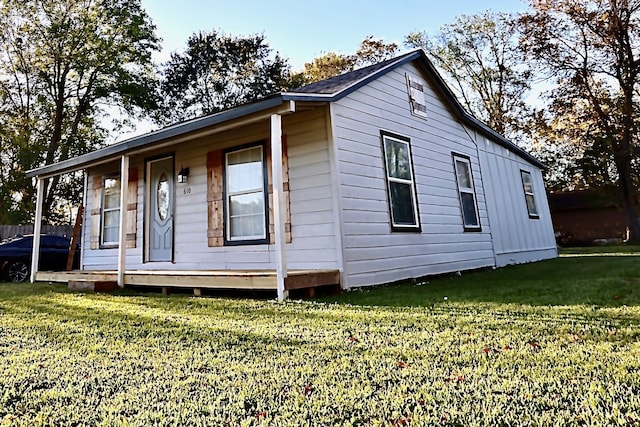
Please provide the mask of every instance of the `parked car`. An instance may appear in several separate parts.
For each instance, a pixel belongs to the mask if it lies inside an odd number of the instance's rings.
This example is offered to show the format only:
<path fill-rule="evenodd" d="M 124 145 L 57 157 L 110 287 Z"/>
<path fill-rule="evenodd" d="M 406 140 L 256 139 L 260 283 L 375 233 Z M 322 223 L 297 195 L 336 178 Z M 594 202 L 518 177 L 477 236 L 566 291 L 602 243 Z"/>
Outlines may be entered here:
<path fill-rule="evenodd" d="M 33 235 L 25 235 L 15 237 L 0 243 L 0 270 L 4 279 L 13 282 L 22 282 L 28 279 L 31 269 L 31 262 L 33 242 Z M 40 242 L 39 270 L 44 271 L 64 271 L 66 268 L 70 244 L 70 240 L 66 237 L 51 235 L 42 235 Z M 74 257 L 74 268 L 77 268 L 79 264 L 79 248 L 76 246 L 76 253 Z"/>

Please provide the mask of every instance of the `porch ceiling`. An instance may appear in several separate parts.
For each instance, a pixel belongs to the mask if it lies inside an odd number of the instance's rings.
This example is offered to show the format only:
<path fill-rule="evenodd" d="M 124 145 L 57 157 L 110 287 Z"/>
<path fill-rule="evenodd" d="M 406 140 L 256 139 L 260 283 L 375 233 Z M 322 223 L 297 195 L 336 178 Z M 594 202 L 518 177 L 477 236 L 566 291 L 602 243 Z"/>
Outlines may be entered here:
<path fill-rule="evenodd" d="M 35 177 L 46 178 L 83 169 L 116 160 L 121 156 L 138 154 L 163 147 L 170 146 L 207 135 L 224 131 L 236 127 L 244 126 L 250 123 L 268 119 L 272 114 L 286 114 L 296 112 L 296 102 L 291 100 L 286 101 L 281 97 L 269 97 L 261 101 L 228 110 L 209 116 L 184 122 L 123 141 L 83 155 L 27 171 L 27 177 Z"/>

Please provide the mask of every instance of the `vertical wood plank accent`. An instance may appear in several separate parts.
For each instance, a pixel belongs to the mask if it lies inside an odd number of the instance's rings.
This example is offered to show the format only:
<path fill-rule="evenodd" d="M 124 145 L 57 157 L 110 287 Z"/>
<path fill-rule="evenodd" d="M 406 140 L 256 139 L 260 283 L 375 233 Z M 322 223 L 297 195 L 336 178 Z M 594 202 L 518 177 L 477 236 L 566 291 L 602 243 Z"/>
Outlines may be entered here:
<path fill-rule="evenodd" d="M 283 189 L 282 197 L 284 206 L 285 232 L 285 243 L 292 243 L 291 224 L 290 199 L 289 186 L 289 173 L 287 147 L 286 135 L 282 135 L 282 167 Z M 267 146 L 267 170 L 269 222 L 269 239 L 270 243 L 275 243 L 275 232 L 273 196 L 273 170 L 270 140 Z"/>
<path fill-rule="evenodd" d="M 127 199 L 127 221 L 126 244 L 126 248 L 135 248 L 137 239 L 137 207 L 138 185 L 138 167 L 133 167 L 129 169 L 129 173 Z"/>
<path fill-rule="evenodd" d="M 90 216 L 91 220 L 90 249 L 99 249 L 100 243 L 101 208 L 102 194 L 102 175 L 97 175 L 93 176 L 92 185 L 92 200 Z"/>
<path fill-rule="evenodd" d="M 218 150 L 207 153 L 207 201 L 208 219 L 207 238 L 209 247 L 219 247 L 224 245 L 224 233 L 223 202 L 223 167 L 222 150 Z"/>
<path fill-rule="evenodd" d="M 73 266 L 73 262 L 75 257 L 76 247 L 79 239 L 79 235 L 81 228 L 83 220 L 84 212 L 84 206 L 79 204 L 77 212 L 75 224 L 73 230 L 69 248 L 69 252 L 66 266 L 65 271 L 71 271 Z"/>

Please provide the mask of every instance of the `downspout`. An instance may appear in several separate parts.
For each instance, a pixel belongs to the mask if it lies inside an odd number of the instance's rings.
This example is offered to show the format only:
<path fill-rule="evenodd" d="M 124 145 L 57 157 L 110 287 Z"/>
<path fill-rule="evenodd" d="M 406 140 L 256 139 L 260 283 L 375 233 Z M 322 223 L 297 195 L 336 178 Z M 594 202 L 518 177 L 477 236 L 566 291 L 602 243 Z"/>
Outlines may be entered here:
<path fill-rule="evenodd" d="M 487 200 L 487 189 L 485 186 L 485 178 L 483 166 L 483 160 L 481 157 L 481 151 L 479 145 L 477 141 L 478 135 L 477 131 L 474 131 L 473 137 L 469 132 L 466 127 L 463 123 L 459 122 L 461 126 L 471 141 L 475 146 L 478 159 L 478 163 L 480 167 L 480 179 L 482 184 L 483 194 L 485 200 L 485 204 L 487 212 L 487 218 L 492 251 L 494 256 L 494 268 L 498 265 L 497 253 L 493 230 L 491 222 L 491 217 L 489 203 Z M 486 161 L 489 157 L 484 154 Z M 482 153 L 486 153 L 484 149 Z"/>

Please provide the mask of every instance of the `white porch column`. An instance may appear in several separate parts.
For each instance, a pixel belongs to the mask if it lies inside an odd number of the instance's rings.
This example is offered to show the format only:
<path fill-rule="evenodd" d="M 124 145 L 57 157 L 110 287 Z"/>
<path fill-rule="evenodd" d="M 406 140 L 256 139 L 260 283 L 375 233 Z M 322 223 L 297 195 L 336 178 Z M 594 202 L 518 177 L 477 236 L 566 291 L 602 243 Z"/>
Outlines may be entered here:
<path fill-rule="evenodd" d="M 121 184 L 120 205 L 119 232 L 118 258 L 117 281 L 118 287 L 124 287 L 124 276 L 126 268 L 126 247 L 127 213 L 127 197 L 129 173 L 129 156 L 123 155 L 121 159 L 121 169 L 120 180 Z"/>
<path fill-rule="evenodd" d="M 37 181 L 36 209 L 35 213 L 34 224 L 33 238 L 30 282 L 34 284 L 36 273 L 38 270 L 39 260 L 40 240 L 44 193 L 45 187 L 45 179 L 40 176 L 36 177 Z"/>
<path fill-rule="evenodd" d="M 271 144 L 272 166 L 273 190 L 273 209 L 275 233 L 276 269 L 278 301 L 288 298 L 288 291 L 285 290 L 285 279 L 287 276 L 287 269 L 285 243 L 285 238 L 283 194 L 282 151 L 282 128 L 281 117 L 278 113 L 271 115 Z"/>

